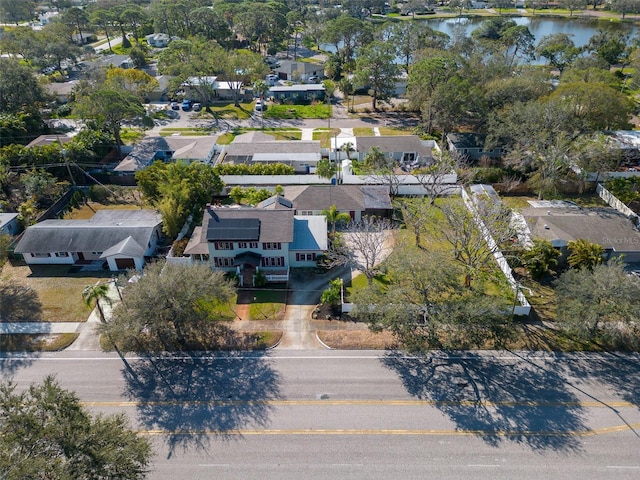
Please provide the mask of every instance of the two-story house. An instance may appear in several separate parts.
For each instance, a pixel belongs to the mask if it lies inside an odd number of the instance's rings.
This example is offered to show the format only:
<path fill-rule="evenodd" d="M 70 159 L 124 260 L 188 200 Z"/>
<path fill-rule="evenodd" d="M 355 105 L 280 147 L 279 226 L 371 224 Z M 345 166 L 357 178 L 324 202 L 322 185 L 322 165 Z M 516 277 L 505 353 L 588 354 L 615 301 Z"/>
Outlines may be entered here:
<path fill-rule="evenodd" d="M 269 210 L 246 207 L 216 207 L 208 206 L 204 214 L 202 227 L 195 230 L 183 254 L 198 260 L 207 260 L 213 269 L 237 273 L 242 285 L 253 285 L 253 279 L 258 271 L 264 273 L 268 282 L 288 282 L 290 267 L 315 266 L 315 259 L 327 249 L 327 226 L 324 217 L 295 216 L 293 209 L 279 210 Z"/>

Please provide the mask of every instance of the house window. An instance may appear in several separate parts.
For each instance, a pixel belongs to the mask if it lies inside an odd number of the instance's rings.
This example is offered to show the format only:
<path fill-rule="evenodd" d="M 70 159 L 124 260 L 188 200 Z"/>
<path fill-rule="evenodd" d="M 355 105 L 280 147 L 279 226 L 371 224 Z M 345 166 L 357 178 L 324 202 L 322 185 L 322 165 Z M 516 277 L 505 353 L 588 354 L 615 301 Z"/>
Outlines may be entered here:
<path fill-rule="evenodd" d="M 234 262 L 233 258 L 229 257 L 214 257 L 214 265 L 217 267 L 232 267 L 234 263 Z"/>
<path fill-rule="evenodd" d="M 250 242 L 249 244 L 249 248 L 253 249 L 257 249 L 258 247 L 258 242 Z"/>
<path fill-rule="evenodd" d="M 285 265 L 284 257 L 263 257 L 261 262 L 263 267 L 281 267 Z"/>
<path fill-rule="evenodd" d="M 264 243 L 263 244 L 263 250 L 280 250 L 281 248 L 281 243 L 279 242 L 266 242 Z"/>
<path fill-rule="evenodd" d="M 313 215 L 313 211 L 309 210 L 301 210 L 300 213 L 300 215 Z"/>
<path fill-rule="evenodd" d="M 246 249 L 248 244 L 247 242 L 239 242 L 238 244 L 238 248 L 242 249 Z"/>
<path fill-rule="evenodd" d="M 57 257 L 67 257 L 69 256 L 68 252 L 56 252 L 55 255 Z"/>
<path fill-rule="evenodd" d="M 233 243 L 231 242 L 215 242 L 215 249 L 218 250 L 232 250 L 233 248 Z"/>
<path fill-rule="evenodd" d="M 296 260 L 299 261 L 315 261 L 316 259 L 316 254 L 314 253 L 297 253 L 296 256 Z"/>
<path fill-rule="evenodd" d="M 47 258 L 51 256 L 51 254 L 49 253 L 33 253 L 30 255 L 34 258 Z"/>
<path fill-rule="evenodd" d="M 95 251 L 90 253 L 92 253 L 92 255 L 97 256 L 103 255 L 101 254 L 104 252 L 100 251 Z"/>

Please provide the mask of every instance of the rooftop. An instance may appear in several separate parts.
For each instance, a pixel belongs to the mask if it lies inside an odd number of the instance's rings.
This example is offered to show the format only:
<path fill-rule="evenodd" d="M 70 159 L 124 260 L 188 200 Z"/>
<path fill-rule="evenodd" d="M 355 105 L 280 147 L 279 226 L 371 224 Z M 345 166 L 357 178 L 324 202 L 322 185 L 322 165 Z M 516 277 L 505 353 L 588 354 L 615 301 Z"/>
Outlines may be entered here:
<path fill-rule="evenodd" d="M 640 251 L 640 233 L 635 227 L 630 219 L 623 214 L 612 208 L 603 207 L 593 208 L 582 208 L 577 207 L 553 208 L 528 208 L 523 210 L 522 214 L 526 220 L 533 237 L 546 239 L 558 246 L 564 246 L 567 242 L 581 239 L 585 239 L 611 249 L 617 252 L 626 251 Z"/>
<path fill-rule="evenodd" d="M 208 240 L 224 240 L 219 236 L 210 238 L 208 233 L 217 231 L 211 224 L 215 222 L 223 228 L 231 225 L 230 221 L 240 221 L 240 227 L 245 224 L 241 223 L 246 220 L 252 220 L 254 224 L 259 225 L 257 239 L 254 229 L 249 230 L 242 228 L 248 234 L 247 238 L 240 238 L 237 234 L 233 234 L 233 238 L 223 239 L 236 241 L 240 240 L 266 242 L 279 242 L 288 243 L 293 240 L 293 222 L 294 212 L 290 210 L 266 210 L 247 207 L 209 207 L 204 214 L 202 227 Z M 226 231 L 231 235 L 230 231 Z"/>

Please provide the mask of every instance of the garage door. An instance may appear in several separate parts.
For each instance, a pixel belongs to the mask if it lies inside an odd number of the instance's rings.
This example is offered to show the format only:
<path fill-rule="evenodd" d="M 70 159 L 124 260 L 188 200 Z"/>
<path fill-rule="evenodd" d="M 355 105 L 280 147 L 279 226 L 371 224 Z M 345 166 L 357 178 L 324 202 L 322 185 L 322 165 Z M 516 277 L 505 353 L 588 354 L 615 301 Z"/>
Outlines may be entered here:
<path fill-rule="evenodd" d="M 117 258 L 119 259 L 115 259 L 117 268 L 122 270 L 125 269 L 135 268 L 135 263 L 133 259 L 129 258 Z"/>

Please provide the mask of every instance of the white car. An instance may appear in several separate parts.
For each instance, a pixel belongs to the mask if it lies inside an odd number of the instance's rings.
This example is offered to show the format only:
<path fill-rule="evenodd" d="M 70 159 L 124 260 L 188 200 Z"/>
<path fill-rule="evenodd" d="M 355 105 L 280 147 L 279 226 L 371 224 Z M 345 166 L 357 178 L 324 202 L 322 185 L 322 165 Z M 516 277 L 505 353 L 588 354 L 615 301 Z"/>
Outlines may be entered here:
<path fill-rule="evenodd" d="M 255 113 L 256 112 L 262 112 L 266 110 L 266 105 L 259 99 L 257 99 L 254 108 Z"/>

